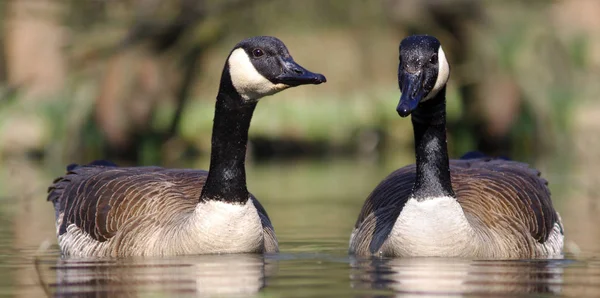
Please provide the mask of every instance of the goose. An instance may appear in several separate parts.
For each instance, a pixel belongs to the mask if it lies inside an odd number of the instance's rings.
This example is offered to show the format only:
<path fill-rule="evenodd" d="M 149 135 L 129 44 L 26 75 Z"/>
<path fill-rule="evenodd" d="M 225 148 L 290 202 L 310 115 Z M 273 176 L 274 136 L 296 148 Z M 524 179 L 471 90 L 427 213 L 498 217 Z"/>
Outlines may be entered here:
<path fill-rule="evenodd" d="M 391 173 L 368 196 L 359 215 L 350 238 L 349 253 L 360 256 L 410 257 L 451 257 L 497 259 L 546 258 L 560 257 L 564 240 L 563 228 L 559 214 L 554 209 L 546 180 L 541 177 L 540 172 L 523 163 L 499 158 L 491 158 L 475 154 L 468 154 L 467 159 L 449 160 L 447 151 L 445 97 L 450 68 L 441 44 L 434 36 L 416 35 L 402 39 L 399 49 L 398 83 L 401 91 L 400 101 L 396 109 L 400 117 L 411 116 L 415 141 L 416 164 L 405 166 Z"/>
<path fill-rule="evenodd" d="M 295 62 L 283 42 L 274 37 L 260 36 L 242 40 L 231 51 L 224 66 L 216 100 L 209 171 L 189 169 L 170 169 L 158 167 L 119 167 L 107 161 L 99 161 L 84 165 L 69 165 L 65 175 L 55 180 L 48 190 L 48 200 L 54 204 L 58 243 L 63 255 L 79 257 L 106 257 L 159 256 L 193 254 L 250 253 L 270 253 L 278 251 L 278 242 L 266 211 L 256 198 L 248 192 L 246 184 L 245 162 L 249 125 L 258 100 L 291 87 L 309 84 L 320 84 L 326 82 L 325 76 L 307 70 Z"/>

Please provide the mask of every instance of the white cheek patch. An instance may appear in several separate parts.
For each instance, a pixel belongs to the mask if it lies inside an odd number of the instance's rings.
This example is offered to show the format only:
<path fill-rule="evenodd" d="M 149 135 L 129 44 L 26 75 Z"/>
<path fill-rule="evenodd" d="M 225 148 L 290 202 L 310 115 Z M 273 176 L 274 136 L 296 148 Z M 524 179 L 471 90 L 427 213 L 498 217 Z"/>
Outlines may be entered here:
<path fill-rule="evenodd" d="M 257 100 L 264 96 L 271 95 L 290 87 L 289 85 L 283 84 L 275 84 L 271 82 L 258 72 L 250 60 L 244 49 L 238 48 L 232 52 L 228 60 L 229 70 L 232 83 L 234 87 L 244 100 Z"/>
<path fill-rule="evenodd" d="M 441 45 L 440 46 L 438 52 L 438 73 L 436 82 L 433 88 L 426 97 L 421 101 L 424 101 L 434 97 L 445 85 L 449 78 L 450 69 L 449 68 L 449 64 L 447 60 L 444 52 Z"/>

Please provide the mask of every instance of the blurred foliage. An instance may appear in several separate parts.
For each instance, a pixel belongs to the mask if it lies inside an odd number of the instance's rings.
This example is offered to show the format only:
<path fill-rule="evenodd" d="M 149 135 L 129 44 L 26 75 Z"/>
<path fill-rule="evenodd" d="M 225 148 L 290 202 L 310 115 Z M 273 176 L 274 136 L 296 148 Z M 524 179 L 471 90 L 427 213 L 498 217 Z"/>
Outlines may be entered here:
<path fill-rule="evenodd" d="M 452 66 L 448 103 L 451 156 L 458 156 L 467 151 L 479 149 L 491 154 L 509 155 L 530 161 L 541 153 L 561 151 L 568 147 L 575 104 L 588 102 L 598 94 L 590 82 L 598 79 L 598 61 L 593 50 L 598 41 L 592 26 L 583 21 L 571 22 L 581 12 L 568 6 L 572 1 L 473 1 L 469 0 L 303 1 L 236 0 L 177 1 L 155 0 L 131 1 L 46 1 L 44 5 L 25 4 L 13 0 L 1 5 L 6 29 L 1 39 L 4 50 L 0 107 L 0 154 L 5 159 L 24 155 L 42 157 L 51 162 L 84 162 L 98 158 L 111 158 L 134 164 L 175 164 L 186 158 L 205 154 L 209 151 L 214 102 L 222 66 L 231 46 L 243 38 L 254 35 L 276 35 L 284 41 L 297 61 L 309 69 L 324 73 L 329 81 L 325 85 L 297 88 L 263 100 L 256 111 L 251 130 L 251 140 L 265 140 L 275 147 L 290 141 L 295 154 L 310 154 L 315 146 L 334 153 L 349 153 L 373 156 L 387 150 L 410 149 L 412 142 L 411 122 L 397 118 L 394 108 L 399 97 L 396 76 L 398 42 L 409 33 L 429 33 L 441 39 Z M 21 39 L 34 38 L 37 31 L 26 28 L 31 22 L 58 33 L 62 43 L 38 44 L 24 43 Z M 54 45 L 56 54 L 46 59 L 48 66 L 19 55 L 33 45 L 41 55 Z M 52 86 L 44 88 L 44 76 L 35 76 L 54 67 Z M 32 69 L 19 77 L 19 68 Z"/>

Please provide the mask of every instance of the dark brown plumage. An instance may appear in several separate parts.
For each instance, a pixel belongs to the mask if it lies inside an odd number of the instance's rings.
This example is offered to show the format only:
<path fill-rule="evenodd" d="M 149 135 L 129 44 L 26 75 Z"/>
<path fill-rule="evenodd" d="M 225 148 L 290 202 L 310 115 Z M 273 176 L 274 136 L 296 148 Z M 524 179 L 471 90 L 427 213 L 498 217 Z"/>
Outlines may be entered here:
<path fill-rule="evenodd" d="M 493 230 L 497 233 L 511 233 L 529 235 L 542 245 L 549 237 L 555 224 L 560 223 L 558 215 L 553 207 L 547 182 L 537 170 L 530 168 L 527 164 L 499 159 L 479 158 L 467 160 L 451 160 L 450 164 L 452 187 L 467 218 L 478 224 L 485 230 Z M 416 174 L 416 165 L 409 165 L 393 172 L 380 183 L 368 197 L 360 213 L 355 226 L 357 238 L 353 249 L 356 254 L 375 254 L 380 251 L 405 203 L 410 197 Z M 535 256 L 535 244 L 522 237 L 520 242 Z M 513 216 L 521 220 L 524 225 L 509 225 Z"/>
<path fill-rule="evenodd" d="M 96 241 L 103 242 L 110 240 L 119 232 L 124 233 L 124 229 L 132 231 L 151 220 L 155 226 L 161 226 L 194 212 L 208 174 L 205 170 L 182 169 L 167 169 L 159 167 L 125 167 L 89 165 L 72 167 L 64 176 L 57 178 L 49 188 L 48 200 L 53 202 L 57 215 L 57 237 L 67 233 L 67 227 L 73 224 Z M 250 194 L 252 202 L 259 214 L 265 236 L 264 252 L 278 252 L 277 240 L 268 215 L 262 205 Z M 125 254 L 118 251 L 122 246 L 116 244 L 109 255 L 118 256 Z"/>
<path fill-rule="evenodd" d="M 90 165 L 92 166 L 78 166 L 71 170 L 64 176 L 57 178 L 49 188 L 48 200 L 56 205 L 55 209 L 62 217 L 58 235 L 64 234 L 68 225 L 74 224 L 99 242 L 107 241 L 126 225 L 133 229 L 131 221 L 132 213 L 139 217 L 146 216 L 151 216 L 157 221 L 169 221 L 170 217 L 193 212 L 196 206 L 206 179 L 208 172 L 203 170 L 183 169 L 167 169 L 159 167 L 111 167 Z M 269 241 L 276 241 L 269 217 L 262 205 L 251 195 L 252 202 L 259 212 L 265 233 L 270 236 Z M 162 212 L 169 211 L 169 215 Z"/>

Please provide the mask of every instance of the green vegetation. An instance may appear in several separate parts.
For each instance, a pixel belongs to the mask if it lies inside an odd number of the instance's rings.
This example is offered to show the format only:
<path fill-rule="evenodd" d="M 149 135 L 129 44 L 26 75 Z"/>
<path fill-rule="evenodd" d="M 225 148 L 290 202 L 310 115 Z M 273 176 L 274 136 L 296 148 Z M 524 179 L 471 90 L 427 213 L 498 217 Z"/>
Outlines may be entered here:
<path fill-rule="evenodd" d="M 440 37 L 453 65 L 448 105 L 451 155 L 458 156 L 467 151 L 479 149 L 492 154 L 504 154 L 531 161 L 540 153 L 562 150 L 568 142 L 575 104 L 593 99 L 595 90 L 588 83 L 599 77 L 592 71 L 594 39 L 583 26 L 564 22 L 556 12 L 558 3 L 520 1 L 508 3 L 459 1 L 443 4 L 415 1 L 389 1 L 385 4 L 365 1 L 248 1 L 239 6 L 226 1 L 182 1 L 178 4 L 165 2 L 155 7 L 125 3 L 86 4 L 76 1 L 54 3 L 54 10 L 42 7 L 3 7 L 4 14 L 13 9 L 34 9 L 50 12 L 49 24 L 61 23 L 69 28 L 69 38 L 58 51 L 61 62 L 47 60 L 49 64 L 63 63 L 61 85 L 44 92 L 32 92 L 42 80 L 14 81 L 8 76 L 1 82 L 0 121 L 0 156 L 6 160 L 20 155 L 43 156 L 52 163 L 83 162 L 98 158 L 113 158 L 136 164 L 174 164 L 194 151 L 204 155 L 209 151 L 214 99 L 223 62 L 232 44 L 245 36 L 263 34 L 276 35 L 286 42 L 295 58 L 307 67 L 326 74 L 330 82 L 320 86 L 299 88 L 262 101 L 253 120 L 250 138 L 324 144 L 334 151 L 344 147 L 345 152 L 359 152 L 357 143 L 374 142 L 377 151 L 411 147 L 412 135 L 408 121 L 401 120 L 394 111 L 399 94 L 395 78 L 398 40 L 410 33 L 428 33 Z M 10 50 L 17 38 L 7 33 L 2 42 Z M 384 138 L 376 140 L 361 138 L 367 132 L 375 132 Z M 132 160 L 111 152 L 137 151 Z M 21 65 L 6 70 L 10 74 Z M 180 119 L 175 113 L 182 106 Z"/>

